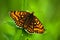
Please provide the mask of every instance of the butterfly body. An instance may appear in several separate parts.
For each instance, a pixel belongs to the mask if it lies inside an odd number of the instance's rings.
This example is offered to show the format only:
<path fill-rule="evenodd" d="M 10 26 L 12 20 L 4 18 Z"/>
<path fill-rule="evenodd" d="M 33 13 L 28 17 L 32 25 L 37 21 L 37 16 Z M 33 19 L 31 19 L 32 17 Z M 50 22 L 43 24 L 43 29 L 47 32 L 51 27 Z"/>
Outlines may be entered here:
<path fill-rule="evenodd" d="M 29 14 L 31 15 L 28 15 L 26 19 L 25 20 L 24 26 L 25 25 L 31 24 L 30 23 L 33 19 L 33 14 Z"/>
<path fill-rule="evenodd" d="M 45 29 L 44 28 L 42 24 L 37 17 L 32 14 L 34 13 L 30 13 L 25 11 L 12 11 L 10 14 L 11 18 L 15 21 L 16 25 L 25 29 L 26 30 L 28 31 L 26 32 L 33 33 L 43 33 Z"/>

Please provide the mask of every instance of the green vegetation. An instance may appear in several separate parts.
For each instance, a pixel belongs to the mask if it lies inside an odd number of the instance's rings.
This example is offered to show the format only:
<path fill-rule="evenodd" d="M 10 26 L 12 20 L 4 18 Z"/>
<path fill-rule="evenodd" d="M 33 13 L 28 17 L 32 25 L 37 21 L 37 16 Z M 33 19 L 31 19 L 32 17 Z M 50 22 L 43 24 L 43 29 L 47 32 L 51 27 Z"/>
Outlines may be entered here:
<path fill-rule="evenodd" d="M 0 40 L 60 40 L 60 0 L 0 0 Z M 17 27 L 14 22 L 10 17 L 9 15 L 9 11 L 15 11 L 13 10 L 19 11 L 17 10 L 22 11 L 27 11 L 34 12 L 34 14 L 37 18 L 38 16 L 38 18 L 42 23 L 44 26 L 46 30 L 43 34 L 29 34 L 27 33 L 22 29 L 17 28 Z"/>

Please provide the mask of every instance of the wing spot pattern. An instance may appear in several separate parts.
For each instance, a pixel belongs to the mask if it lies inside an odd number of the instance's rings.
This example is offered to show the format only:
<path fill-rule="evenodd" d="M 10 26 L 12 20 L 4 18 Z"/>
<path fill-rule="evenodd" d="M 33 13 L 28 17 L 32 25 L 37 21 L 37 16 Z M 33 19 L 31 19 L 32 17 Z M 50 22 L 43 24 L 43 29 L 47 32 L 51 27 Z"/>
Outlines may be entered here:
<path fill-rule="evenodd" d="M 42 24 L 36 16 L 32 15 L 28 12 L 22 11 L 11 11 L 10 17 L 11 16 L 15 22 L 17 26 L 21 27 L 27 30 L 27 32 L 32 33 L 43 33 L 44 32 L 44 28 Z M 28 16 L 31 15 L 33 17 Z M 27 21 L 26 19 L 27 17 Z M 28 20 L 28 18 L 29 18 L 29 19 Z M 26 22 L 25 23 L 25 21 L 26 21 Z"/>

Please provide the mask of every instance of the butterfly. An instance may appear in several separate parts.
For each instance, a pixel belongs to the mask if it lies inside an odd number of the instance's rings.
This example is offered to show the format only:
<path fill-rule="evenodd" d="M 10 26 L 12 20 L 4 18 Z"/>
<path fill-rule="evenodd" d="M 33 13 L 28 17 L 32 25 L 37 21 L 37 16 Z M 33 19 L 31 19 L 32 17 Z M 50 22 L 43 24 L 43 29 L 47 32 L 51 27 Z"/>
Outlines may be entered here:
<path fill-rule="evenodd" d="M 33 11 L 32 13 L 25 11 L 11 11 L 10 14 L 10 16 L 15 22 L 18 27 L 25 29 L 26 32 L 31 33 L 44 33 L 45 30 L 44 27 L 38 18 L 34 15 L 33 16 Z"/>

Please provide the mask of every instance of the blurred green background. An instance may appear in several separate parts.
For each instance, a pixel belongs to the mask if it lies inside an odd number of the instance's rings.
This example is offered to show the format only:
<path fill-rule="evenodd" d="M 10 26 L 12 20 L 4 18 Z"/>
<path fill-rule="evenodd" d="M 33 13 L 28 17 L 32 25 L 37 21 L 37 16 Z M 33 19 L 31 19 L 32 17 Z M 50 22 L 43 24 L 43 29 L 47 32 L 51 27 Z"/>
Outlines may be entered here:
<path fill-rule="evenodd" d="M 0 0 L 0 40 L 60 40 L 60 0 Z M 9 11 L 15 11 L 13 10 L 19 11 L 17 10 L 22 11 L 27 11 L 34 12 L 34 15 L 41 21 L 44 26 L 46 30 L 43 34 L 34 34 L 36 33 L 32 34 L 29 34 L 27 33 L 22 29 L 17 28 L 14 22 L 10 17 L 9 14 L 10 16 Z"/>

